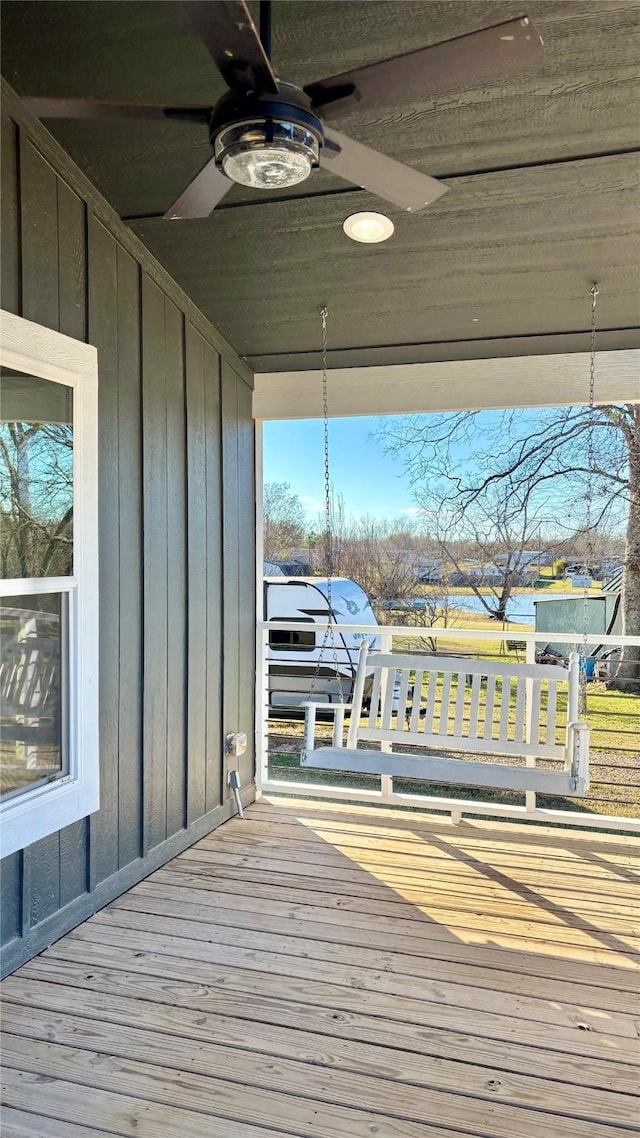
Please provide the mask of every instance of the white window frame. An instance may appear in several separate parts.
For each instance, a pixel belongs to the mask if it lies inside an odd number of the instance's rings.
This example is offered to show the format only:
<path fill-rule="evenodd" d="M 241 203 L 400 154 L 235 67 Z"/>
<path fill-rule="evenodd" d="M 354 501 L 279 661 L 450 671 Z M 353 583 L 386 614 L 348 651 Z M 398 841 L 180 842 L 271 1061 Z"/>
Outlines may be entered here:
<path fill-rule="evenodd" d="M 3 857 L 96 811 L 99 807 L 98 596 L 98 365 L 96 348 L 11 314 L 0 310 L 0 363 L 7 368 L 67 386 L 73 389 L 73 577 L 1 580 L 0 590 L 4 596 L 64 591 L 68 598 L 68 771 L 62 777 L 25 791 L 0 803 L 0 853 Z"/>

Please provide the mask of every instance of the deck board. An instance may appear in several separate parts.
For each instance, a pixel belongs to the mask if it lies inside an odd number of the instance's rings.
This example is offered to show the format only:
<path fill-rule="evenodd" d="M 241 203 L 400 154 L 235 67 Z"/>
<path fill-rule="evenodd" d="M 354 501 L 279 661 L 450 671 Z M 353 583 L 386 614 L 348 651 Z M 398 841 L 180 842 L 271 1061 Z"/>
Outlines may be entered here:
<path fill-rule="evenodd" d="M 417 937 L 438 943 L 433 950 L 444 958 L 457 960 L 468 944 L 474 943 L 480 951 L 486 944 L 482 935 L 468 935 L 465 942 L 453 940 L 446 927 L 425 920 L 421 910 L 409 903 L 401 907 L 392 903 L 322 891 L 315 882 L 313 890 L 293 889 L 286 886 L 228 875 L 214 877 L 181 871 L 181 867 L 174 863 L 163 880 L 168 880 L 186 896 L 185 887 L 204 895 L 217 895 L 221 906 L 240 905 L 249 909 L 262 902 L 264 912 L 274 912 L 279 904 L 284 914 L 298 919 L 313 919 L 345 924 L 344 914 L 349 913 L 348 927 L 371 927 L 396 931 L 404 937 Z M 566 947 L 562 960 L 546 941 L 529 937 L 522 955 L 526 964 L 524 971 L 534 974 L 557 975 L 572 972 L 570 960 L 597 961 L 597 966 L 609 964 L 617 970 L 639 970 L 640 961 L 637 955 L 618 953 L 601 948 Z M 499 942 L 513 961 L 521 949 L 521 941 L 502 931 Z M 489 946 L 496 952 L 495 960 L 502 959 L 501 952 L 494 939 Z M 546 964 L 544 958 L 551 955 L 552 963 Z"/>
<path fill-rule="evenodd" d="M 173 875 L 170 871 L 161 879 L 143 883 L 116 902 L 114 906 L 150 912 L 165 911 L 177 903 L 183 915 L 195 908 L 200 914 L 197 918 L 232 927 L 266 930 L 285 936 L 299 935 L 330 942 L 391 951 L 437 961 L 471 964 L 531 976 L 540 976 L 626 991 L 636 991 L 639 963 L 629 956 L 624 957 L 626 967 L 582 963 L 578 978 L 570 961 L 540 958 L 528 952 L 474 944 L 472 948 L 464 944 L 434 940 L 420 922 L 372 914 L 350 911 L 347 925 L 342 911 L 310 905 L 296 906 L 278 898 L 276 887 L 270 900 L 239 889 L 227 893 L 206 887 L 207 878 L 189 878 L 186 886 L 182 875 Z"/>
<path fill-rule="evenodd" d="M 84 1125 L 79 1125 L 45 1117 L 28 1112 L 5 1107 L 2 1113 L 2 1130 L 3 1138 L 28 1138 L 37 1132 L 41 1138 L 98 1138 L 106 1132 Z"/>
<path fill-rule="evenodd" d="M 411 996 L 415 993 L 415 979 L 421 978 L 421 999 L 437 995 L 440 1000 L 475 1007 L 493 1003 L 497 992 L 531 998 L 531 982 L 529 978 L 495 970 L 467 965 L 464 970 L 464 984 L 460 983 L 460 966 L 405 955 L 398 951 L 384 951 L 295 936 L 279 929 L 276 933 L 281 951 L 276 957 L 292 975 L 298 975 L 299 961 L 303 964 L 299 974 L 308 975 L 307 961 L 313 959 L 313 975 L 349 984 L 357 981 L 365 988 L 374 987 L 378 990 L 377 973 L 383 973 L 385 990 L 388 982 L 397 994 Z M 256 965 L 264 966 L 263 952 L 272 954 L 274 930 L 239 929 L 200 919 L 189 912 L 184 913 L 185 920 L 167 913 L 165 904 L 161 913 L 118 908 L 105 913 L 103 919 L 112 927 L 155 933 L 180 938 L 184 955 L 199 954 L 198 942 L 212 943 L 223 948 L 224 961 L 233 954 L 240 965 L 247 966 L 245 951 L 252 952 Z M 539 978 L 535 986 L 536 996 L 562 1004 L 570 1003 L 629 1014 L 628 990 L 603 989 L 585 984 Z M 319 972 L 317 967 L 320 962 L 332 966 Z M 488 994 L 480 996 L 477 989 L 488 989 Z"/>
<path fill-rule="evenodd" d="M 478 883 L 478 912 L 467 912 L 453 902 L 444 908 L 436 904 L 422 879 L 396 873 L 368 872 L 368 881 L 362 884 L 362 871 L 349 869 L 338 874 L 331 869 L 317 865 L 304 865 L 285 859 L 281 860 L 235 856 L 236 862 L 229 863 L 229 855 L 193 850 L 200 860 L 184 862 L 208 873 L 231 870 L 232 875 L 244 880 L 270 883 L 279 878 L 288 887 L 318 889 L 335 895 L 371 900 L 387 900 L 390 892 L 394 903 L 408 902 L 423 913 L 426 908 L 440 928 L 460 930 L 460 937 L 475 930 L 484 938 L 491 936 L 500 943 L 503 937 L 522 940 L 534 939 L 592 949 L 595 957 L 599 951 L 613 948 L 614 952 L 631 953 L 636 956 L 640 947 L 640 935 L 623 934 L 615 936 L 596 924 L 594 930 L 585 930 L 576 915 L 556 926 L 541 918 L 541 908 L 533 901 L 529 910 L 531 919 L 506 918 L 507 914 L 499 911 L 493 913 L 483 904 L 482 883 Z M 603 906 L 603 922 L 608 918 Z M 296 873 L 290 873 L 294 864 Z"/>
<path fill-rule="evenodd" d="M 316 1010 L 301 1008 L 288 1001 L 283 1005 L 262 1003 L 255 1018 L 253 1000 L 237 997 L 230 1014 L 203 1015 L 196 1002 L 194 1008 L 147 998 L 152 994 L 144 980 L 136 988 L 129 982 L 125 995 L 113 995 L 112 976 L 104 978 L 101 991 L 92 986 L 92 1019 L 136 1027 L 142 1022 L 151 1029 L 206 1042 L 248 1049 L 292 1059 L 322 1054 L 325 1063 L 388 1078 L 403 1078 L 419 1086 L 428 1084 L 436 1073 L 439 1087 L 445 1087 L 453 1081 L 454 1090 L 465 1082 L 476 1080 L 482 1097 L 486 1075 L 486 1043 L 471 1035 L 429 1032 L 425 1043 L 419 1032 L 401 1030 L 385 1036 L 384 1045 L 380 1045 L 380 1023 L 373 1017 L 350 1020 L 348 1033 L 344 1029 L 344 1020 L 325 1015 L 319 1023 Z M 566 1092 L 565 1081 L 557 1087 L 558 1057 L 548 1050 L 492 1041 L 492 1065 L 508 1072 L 515 1103 L 525 1087 L 517 1076 L 535 1071 L 549 1102 Z M 10 990 L 9 1002 L 44 1011 L 83 1014 L 87 994 L 70 985 L 62 969 L 53 983 L 16 979 Z M 637 1071 L 602 1059 L 595 1062 L 584 1056 L 564 1056 L 576 1092 L 589 1095 L 585 1088 L 608 1091 L 612 1087 L 634 1094 L 638 1081 Z M 425 1057 L 439 1059 L 429 1068 L 425 1066 Z"/>
<path fill-rule="evenodd" d="M 140 1138 L 372 1138 L 623 1138 L 638 1126 L 639 903 L 640 841 L 477 820 L 458 826 L 406 812 L 276 799 L 254 804 L 246 822 L 232 821 L 125 894 L 3 982 L 4 1130 L 9 1138 L 87 1138 L 98 1133 Z"/>
<path fill-rule="evenodd" d="M 487 914 L 496 911 L 501 918 L 529 911 L 533 899 L 537 910 L 544 914 L 560 904 L 552 896 L 559 891 L 541 882 L 527 883 L 518 880 L 510 872 L 482 882 L 482 903 Z M 373 858 L 367 853 L 358 858 L 358 870 L 346 871 L 334 861 L 326 861 L 319 856 L 311 861 L 313 868 L 312 876 L 317 876 L 318 868 L 334 872 L 336 884 L 354 881 L 358 883 L 361 868 L 367 869 L 373 879 L 382 879 L 385 886 L 389 883 L 411 887 L 422 887 L 425 881 L 425 869 L 429 876 L 434 872 L 430 867 L 402 866 L 397 862 L 391 865 Z M 426 893 L 431 904 L 451 909 L 452 894 L 455 893 L 455 908 L 461 912 L 469 908 L 475 911 L 478 906 L 478 883 L 477 879 L 467 883 L 439 881 L 436 887 L 429 879 Z M 617 924 L 637 930 L 636 915 L 630 905 L 621 913 L 614 903 L 620 899 L 613 896 L 611 906 L 603 913 L 601 900 L 588 898 L 581 904 L 581 894 L 573 894 L 571 905 L 574 912 L 595 908 L 599 915 L 598 927 L 611 927 Z M 254 859 L 249 845 L 241 851 L 234 847 L 246 867 L 265 868 L 278 873 L 279 878 L 291 871 L 291 863 L 282 869 L 282 862 L 273 857 Z M 298 851 L 292 851 L 298 877 L 304 860 Z M 217 851 L 205 851 L 211 854 L 219 865 Z M 600 887 L 609 890 L 608 880 Z"/>

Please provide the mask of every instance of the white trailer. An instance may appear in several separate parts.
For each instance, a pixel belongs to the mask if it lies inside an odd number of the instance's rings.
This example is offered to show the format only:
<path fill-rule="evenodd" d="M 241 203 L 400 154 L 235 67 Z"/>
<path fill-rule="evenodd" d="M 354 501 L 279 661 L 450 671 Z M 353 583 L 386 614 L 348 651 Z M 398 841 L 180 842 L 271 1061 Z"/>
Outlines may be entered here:
<path fill-rule="evenodd" d="M 377 621 L 366 593 L 352 580 L 345 578 L 330 578 L 331 607 L 329 607 L 329 583 L 326 577 L 264 577 L 264 608 L 266 621 L 308 623 L 309 632 L 274 629 L 268 636 L 269 708 L 273 711 L 289 708 L 298 708 L 307 699 L 330 704 L 348 702 L 351 697 L 360 645 L 366 633 L 341 632 L 341 624 L 357 623 L 377 627 Z M 373 633 L 368 639 L 373 650 L 380 649 L 380 637 Z M 328 621 L 333 625 L 329 633 L 315 627 Z"/>

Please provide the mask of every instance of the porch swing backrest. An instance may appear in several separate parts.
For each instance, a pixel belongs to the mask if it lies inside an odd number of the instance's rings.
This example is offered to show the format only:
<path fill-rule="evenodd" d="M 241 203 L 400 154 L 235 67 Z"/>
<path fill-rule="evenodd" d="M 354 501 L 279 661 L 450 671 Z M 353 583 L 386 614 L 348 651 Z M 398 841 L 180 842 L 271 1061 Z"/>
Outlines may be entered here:
<path fill-rule="evenodd" d="M 568 669 L 557 665 L 513 664 L 420 655 L 373 653 L 366 656 L 367 673 L 372 673 L 368 716 L 360 723 L 365 692 L 355 692 L 347 748 L 355 748 L 361 741 L 445 748 L 452 751 L 480 754 L 562 760 L 566 757 L 566 736 L 559 742 L 558 701 L 559 689 L 568 691 L 565 725 L 578 719 L 578 662 L 572 663 Z"/>
<path fill-rule="evenodd" d="M 332 746 L 315 746 L 315 719 L 321 705 L 309 701 L 305 706 L 305 742 L 300 762 L 304 766 L 455 784 L 567 795 L 582 795 L 589 787 L 589 728 L 578 720 L 579 682 L 579 654 L 572 653 L 568 669 L 557 665 L 493 663 L 481 660 L 387 653 L 369 653 L 366 641 L 360 650 L 352 705 L 335 708 Z M 566 687 L 566 716 L 558 723 L 559 685 Z M 347 746 L 341 742 L 345 711 L 350 712 Z"/>

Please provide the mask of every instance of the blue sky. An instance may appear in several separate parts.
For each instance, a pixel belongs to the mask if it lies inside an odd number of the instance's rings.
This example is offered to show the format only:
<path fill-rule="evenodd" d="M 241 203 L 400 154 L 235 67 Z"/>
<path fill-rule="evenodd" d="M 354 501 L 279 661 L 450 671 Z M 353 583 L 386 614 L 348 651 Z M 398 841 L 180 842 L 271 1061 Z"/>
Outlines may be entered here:
<path fill-rule="evenodd" d="M 347 515 L 386 518 L 409 517 L 419 515 L 402 461 L 385 454 L 383 443 L 373 438 L 372 434 L 389 421 L 388 417 L 352 417 L 331 420 L 329 425 L 331 482 L 335 495 L 343 498 Z M 307 512 L 309 525 L 315 528 L 323 511 L 324 479 L 323 426 L 321 420 L 266 422 L 264 426 L 264 482 L 287 482 L 300 499 Z M 573 490 L 560 483 L 544 487 L 558 523 L 580 524 Z M 458 442 L 451 452 L 463 471 L 466 457 L 473 463 L 475 452 L 482 452 L 484 431 L 493 430 L 501 424 L 501 412 L 482 412 L 477 421 L 479 435 L 475 444 Z M 544 412 L 538 408 L 522 412 L 520 431 L 527 424 L 532 427 Z M 627 511 L 621 506 L 616 521 L 621 522 Z"/>
<path fill-rule="evenodd" d="M 401 463 L 385 455 L 382 444 L 371 439 L 370 435 L 382 421 L 376 417 L 332 419 L 329 426 L 331 479 L 336 495 L 344 495 L 347 512 L 357 516 L 367 514 L 383 517 L 395 517 L 403 513 L 415 513 L 415 508 L 407 478 L 403 475 Z M 312 522 L 324 507 L 324 457 L 323 424 L 321 420 L 304 421 L 268 422 L 264 424 L 264 482 L 288 482 L 304 505 Z"/>

